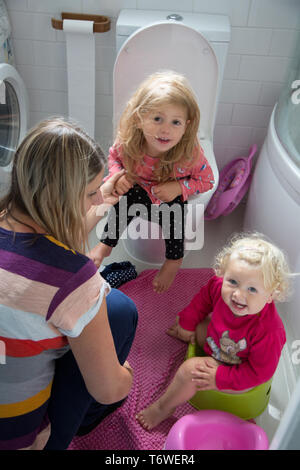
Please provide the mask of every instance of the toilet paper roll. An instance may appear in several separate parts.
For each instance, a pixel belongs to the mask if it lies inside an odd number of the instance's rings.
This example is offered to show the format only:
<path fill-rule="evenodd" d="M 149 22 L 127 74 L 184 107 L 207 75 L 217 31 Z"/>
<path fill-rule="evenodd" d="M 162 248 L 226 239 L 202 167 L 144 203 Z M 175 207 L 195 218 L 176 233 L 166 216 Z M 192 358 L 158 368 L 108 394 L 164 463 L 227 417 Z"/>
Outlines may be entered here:
<path fill-rule="evenodd" d="M 95 40 L 93 32 L 93 21 L 73 20 L 65 20 L 63 22 L 63 27 L 66 37 L 67 65 L 68 85 L 68 113 L 70 118 L 78 122 L 92 138 L 94 138 L 95 126 Z"/>

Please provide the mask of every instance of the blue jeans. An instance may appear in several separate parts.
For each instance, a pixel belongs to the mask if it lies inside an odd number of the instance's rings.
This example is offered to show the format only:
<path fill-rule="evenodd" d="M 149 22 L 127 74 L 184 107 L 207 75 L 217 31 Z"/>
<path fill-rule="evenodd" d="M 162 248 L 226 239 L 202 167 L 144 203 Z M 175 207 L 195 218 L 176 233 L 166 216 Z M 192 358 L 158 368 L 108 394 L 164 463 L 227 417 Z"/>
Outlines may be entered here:
<path fill-rule="evenodd" d="M 94 422 L 98 423 L 106 416 L 120 406 L 124 400 L 111 405 L 103 405 L 95 401 L 93 397 L 88 392 L 81 374 L 71 350 L 70 350 L 56 362 L 55 374 L 48 409 L 48 414 L 51 424 L 51 435 L 44 449 L 47 450 L 61 450 L 66 449 L 78 431 L 92 427 Z M 113 288 L 106 298 L 108 316 L 116 350 L 120 364 L 124 363 L 129 353 L 135 334 L 138 316 L 134 302 L 120 291 Z"/>

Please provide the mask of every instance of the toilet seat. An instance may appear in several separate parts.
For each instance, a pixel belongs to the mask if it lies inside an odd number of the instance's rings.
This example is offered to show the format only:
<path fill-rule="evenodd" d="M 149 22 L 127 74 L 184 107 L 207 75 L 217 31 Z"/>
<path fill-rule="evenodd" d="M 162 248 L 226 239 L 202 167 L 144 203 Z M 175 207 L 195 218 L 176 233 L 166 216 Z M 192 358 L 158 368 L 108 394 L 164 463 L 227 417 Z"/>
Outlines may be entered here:
<path fill-rule="evenodd" d="M 200 110 L 200 124 L 198 136 L 205 155 L 213 171 L 215 183 L 212 189 L 205 193 L 191 196 L 187 202 L 192 205 L 203 204 L 203 213 L 210 199 L 217 187 L 219 176 L 212 145 L 212 138 L 216 108 L 218 80 L 219 76 L 218 63 L 215 53 L 208 41 L 197 31 L 191 27 L 172 21 L 162 21 L 139 29 L 126 40 L 120 50 L 115 62 L 113 78 L 113 104 L 114 128 L 116 128 L 121 115 L 129 99 L 143 80 L 154 72 L 166 70 L 173 70 L 185 76 L 189 82 L 195 94 Z M 126 230 L 121 237 L 125 250 L 133 259 L 151 264 L 161 264 L 164 260 L 165 245 L 163 239 L 134 239 L 129 236 L 130 231 Z M 142 220 L 138 217 L 131 222 L 132 234 L 139 225 L 152 223 Z M 201 243 L 196 249 L 203 248 Z"/>
<path fill-rule="evenodd" d="M 189 197 L 188 202 L 193 204 L 198 203 L 202 203 L 206 209 L 206 207 L 216 189 L 218 185 L 219 179 L 219 174 L 214 154 L 212 141 L 209 139 L 200 139 L 200 144 L 204 151 L 204 154 L 213 171 L 215 183 L 214 182 L 214 187 L 210 190 L 204 193 L 198 195 L 194 195 Z"/>
<path fill-rule="evenodd" d="M 160 22 L 140 29 L 130 36 L 123 45 L 116 59 L 114 70 L 113 91 L 114 103 L 114 122 L 116 126 L 128 100 L 143 80 L 152 73 L 164 70 L 173 70 L 184 75 L 189 82 L 197 98 L 201 114 L 199 134 L 201 139 L 211 139 L 214 121 L 216 102 L 218 75 L 218 64 L 216 56 L 208 41 L 196 30 L 183 24 L 171 22 Z M 196 63 L 202 64 L 197 68 Z"/>

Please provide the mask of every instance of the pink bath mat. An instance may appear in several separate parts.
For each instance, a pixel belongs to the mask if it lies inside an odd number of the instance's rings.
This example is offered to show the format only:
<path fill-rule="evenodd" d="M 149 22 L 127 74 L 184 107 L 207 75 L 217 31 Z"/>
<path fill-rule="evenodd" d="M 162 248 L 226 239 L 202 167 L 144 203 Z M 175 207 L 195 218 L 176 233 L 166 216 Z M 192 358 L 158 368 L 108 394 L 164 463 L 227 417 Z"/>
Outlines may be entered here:
<path fill-rule="evenodd" d="M 123 285 L 120 289 L 135 301 L 139 314 L 139 320 L 135 338 L 128 359 L 130 364 L 134 371 L 134 383 L 131 391 L 127 399 L 122 406 L 112 414 L 108 416 L 88 435 L 74 438 L 69 447 L 70 450 L 159 450 L 163 448 L 168 432 L 177 419 L 195 410 L 191 405 L 185 404 L 177 408 L 173 415 L 151 431 L 146 431 L 140 426 L 135 417 L 138 412 L 159 397 L 167 387 L 185 356 L 187 345 L 180 341 L 167 335 L 166 331 L 173 323 L 177 313 L 187 305 L 192 298 L 214 273 L 212 269 L 181 269 L 177 275 L 174 282 L 169 290 L 162 294 L 153 293 L 152 282 L 157 270 L 145 270 L 135 279 Z"/>

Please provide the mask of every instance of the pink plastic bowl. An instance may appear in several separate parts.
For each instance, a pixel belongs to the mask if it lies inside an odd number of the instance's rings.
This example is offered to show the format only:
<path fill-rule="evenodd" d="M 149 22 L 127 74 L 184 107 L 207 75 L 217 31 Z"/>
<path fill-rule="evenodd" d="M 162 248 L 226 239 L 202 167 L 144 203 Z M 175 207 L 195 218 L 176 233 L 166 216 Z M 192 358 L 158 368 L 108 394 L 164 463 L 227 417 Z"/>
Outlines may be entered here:
<path fill-rule="evenodd" d="M 226 412 L 215 410 L 202 410 L 194 413 L 186 415 L 177 421 L 170 430 L 165 445 L 165 450 L 264 450 L 268 449 L 268 439 L 264 430 L 257 425 Z"/>

